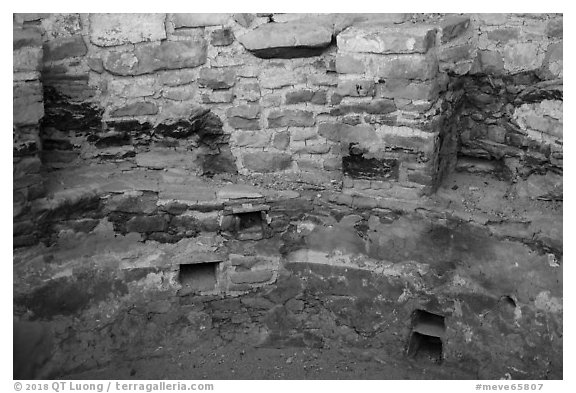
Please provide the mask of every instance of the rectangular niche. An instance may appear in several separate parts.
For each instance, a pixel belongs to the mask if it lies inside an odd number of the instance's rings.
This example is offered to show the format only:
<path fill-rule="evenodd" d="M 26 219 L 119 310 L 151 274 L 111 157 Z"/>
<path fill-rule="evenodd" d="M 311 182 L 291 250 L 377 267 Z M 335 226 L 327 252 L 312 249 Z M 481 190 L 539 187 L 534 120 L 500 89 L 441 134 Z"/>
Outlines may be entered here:
<path fill-rule="evenodd" d="M 349 155 L 342 156 L 342 166 L 344 175 L 348 176 L 354 179 L 379 180 L 383 181 L 398 180 L 399 168 L 398 160 L 394 159 L 385 159 L 370 157 L 370 153 L 354 144 L 350 144 L 349 149 Z"/>
<path fill-rule="evenodd" d="M 266 218 L 266 212 L 270 207 L 267 205 L 259 205 L 245 204 L 245 205 L 233 207 L 232 209 L 235 225 L 234 231 L 237 239 L 240 240 L 260 240 L 266 237 L 268 225 Z"/>
<path fill-rule="evenodd" d="M 204 262 L 206 263 L 184 264 L 179 265 L 179 273 L 178 277 L 182 288 L 180 292 L 182 294 L 196 293 L 214 290 L 216 288 L 217 280 L 217 274 L 219 262 Z"/>
<path fill-rule="evenodd" d="M 434 362 L 441 363 L 443 356 L 443 339 L 445 335 L 445 319 L 443 316 L 422 310 L 416 310 L 413 315 L 412 320 L 412 327 L 408 347 L 408 356 L 418 359 L 425 360 L 430 360 Z"/>

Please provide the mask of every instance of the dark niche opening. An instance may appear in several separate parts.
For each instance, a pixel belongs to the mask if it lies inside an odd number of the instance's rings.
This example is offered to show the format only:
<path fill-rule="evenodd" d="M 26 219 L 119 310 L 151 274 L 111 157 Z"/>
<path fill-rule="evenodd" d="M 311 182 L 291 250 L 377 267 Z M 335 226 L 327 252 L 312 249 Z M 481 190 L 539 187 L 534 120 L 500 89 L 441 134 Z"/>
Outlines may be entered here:
<path fill-rule="evenodd" d="M 369 153 L 355 144 L 349 144 L 349 154 L 342 157 L 342 165 L 344 174 L 354 179 L 379 180 L 389 181 L 398 179 L 399 165 L 398 160 L 394 159 L 382 159 L 371 157 Z"/>
<path fill-rule="evenodd" d="M 186 264 L 181 264 L 179 268 L 179 274 L 178 278 L 182 288 L 180 292 L 181 295 L 186 294 L 208 291 L 215 289 L 217 282 L 217 276 L 218 262 L 204 262 L 206 263 Z"/>
<path fill-rule="evenodd" d="M 416 310 L 413 315 L 412 320 L 412 327 L 408 347 L 408 356 L 412 357 L 419 360 L 429 360 L 438 363 L 442 362 L 443 354 L 443 344 L 442 340 L 445 334 L 445 319 L 443 316 L 422 310 Z"/>
<path fill-rule="evenodd" d="M 236 224 L 237 239 L 241 240 L 261 240 L 264 236 L 264 222 L 261 211 L 254 211 L 250 212 L 235 213 L 237 219 Z"/>

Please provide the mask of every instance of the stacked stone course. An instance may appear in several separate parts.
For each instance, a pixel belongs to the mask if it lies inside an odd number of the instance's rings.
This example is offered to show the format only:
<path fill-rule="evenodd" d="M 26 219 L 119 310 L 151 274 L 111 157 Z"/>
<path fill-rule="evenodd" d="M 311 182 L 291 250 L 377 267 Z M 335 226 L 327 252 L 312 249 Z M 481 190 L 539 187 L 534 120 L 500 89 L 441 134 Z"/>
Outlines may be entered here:
<path fill-rule="evenodd" d="M 96 161 L 131 169 L 178 171 L 184 169 L 196 174 L 239 173 L 243 175 L 274 173 L 318 186 L 341 185 L 346 198 L 415 199 L 434 191 L 462 156 L 501 161 L 510 176 L 562 175 L 562 16 L 554 14 L 395 15 L 303 14 L 15 14 L 14 52 L 15 60 L 14 98 L 17 140 L 37 138 L 43 100 L 45 110 L 40 135 L 44 148 L 30 147 L 48 171 Z M 28 165 L 26 170 L 37 171 L 40 165 Z M 19 184 L 14 190 L 29 189 Z"/>

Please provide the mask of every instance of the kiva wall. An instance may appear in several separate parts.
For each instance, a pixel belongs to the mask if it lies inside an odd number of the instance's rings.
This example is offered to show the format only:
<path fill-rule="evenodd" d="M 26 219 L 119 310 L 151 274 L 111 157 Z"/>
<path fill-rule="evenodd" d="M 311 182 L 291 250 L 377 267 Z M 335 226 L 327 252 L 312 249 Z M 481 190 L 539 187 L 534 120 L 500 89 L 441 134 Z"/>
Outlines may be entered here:
<path fill-rule="evenodd" d="M 476 14 L 472 15 L 370 14 L 14 14 L 14 78 L 15 161 L 22 164 L 15 165 L 15 190 L 28 192 L 17 200 L 33 199 L 40 191 L 40 156 L 45 171 L 92 162 L 105 162 L 127 171 L 134 167 L 156 170 L 184 171 L 206 175 L 275 173 L 317 185 L 341 184 L 344 199 L 352 194 L 411 200 L 434 191 L 445 175 L 456 167 L 459 157 L 470 157 L 497 162 L 510 178 L 534 176 L 534 182 L 562 184 L 562 14 Z M 20 141 L 38 139 L 39 119 L 43 119 L 38 143 L 26 153 L 31 155 L 24 161 Z"/>

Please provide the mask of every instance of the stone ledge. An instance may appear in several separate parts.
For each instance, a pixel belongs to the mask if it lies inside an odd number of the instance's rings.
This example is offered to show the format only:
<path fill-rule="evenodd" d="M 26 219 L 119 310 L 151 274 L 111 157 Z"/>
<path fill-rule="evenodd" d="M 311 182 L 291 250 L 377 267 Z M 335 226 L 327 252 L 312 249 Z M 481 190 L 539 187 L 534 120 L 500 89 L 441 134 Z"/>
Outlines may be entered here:
<path fill-rule="evenodd" d="M 318 50 L 329 46 L 332 40 L 332 30 L 329 26 L 308 21 L 295 21 L 283 23 L 270 23 L 261 25 L 238 38 L 239 42 L 248 50 L 258 57 L 265 58 L 283 58 L 304 57 L 313 56 L 319 54 Z"/>

